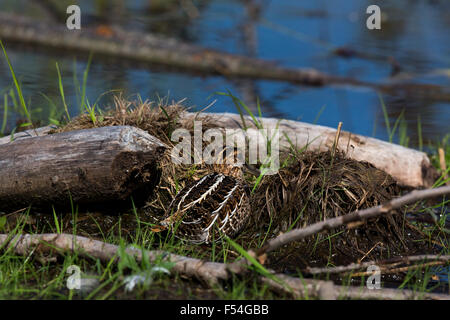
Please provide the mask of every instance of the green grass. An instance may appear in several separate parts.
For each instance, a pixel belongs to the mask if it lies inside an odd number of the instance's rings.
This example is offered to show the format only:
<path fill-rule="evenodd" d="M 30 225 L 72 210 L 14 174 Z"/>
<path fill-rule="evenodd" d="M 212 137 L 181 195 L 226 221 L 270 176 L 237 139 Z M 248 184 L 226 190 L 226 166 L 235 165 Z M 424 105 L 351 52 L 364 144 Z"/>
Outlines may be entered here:
<path fill-rule="evenodd" d="M 164 261 L 162 256 L 155 261 L 150 261 L 148 257 L 144 254 L 142 261 L 137 261 L 134 256 L 127 253 L 124 248 L 132 246 L 143 252 L 143 249 L 156 249 L 193 257 L 206 258 L 203 253 L 192 246 L 187 246 L 169 234 L 161 238 L 154 235 L 135 212 L 136 209 L 133 204 L 131 210 L 134 214 L 137 227 L 125 238 L 118 231 L 122 229 L 120 223 L 116 224 L 111 231 L 104 231 L 104 241 L 119 245 L 118 257 L 121 258 L 117 264 L 112 259 L 108 262 L 101 262 L 97 259 L 81 257 L 77 253 L 64 255 L 56 262 L 40 257 L 32 252 L 25 256 L 19 256 L 8 250 L 0 250 L 0 299 L 21 299 L 25 298 L 38 299 L 106 299 L 127 297 L 132 298 L 158 298 L 161 292 L 168 292 L 168 298 L 196 298 L 190 287 L 197 287 L 199 292 L 205 291 L 208 297 L 236 299 L 251 298 L 258 299 L 275 297 L 274 293 L 267 291 L 266 287 L 258 284 L 256 279 L 232 280 L 234 284 L 228 289 L 214 287 L 212 293 L 194 281 L 184 280 L 175 275 L 170 277 L 167 273 L 173 267 L 172 263 Z M 70 274 L 66 272 L 70 265 L 79 266 L 83 276 L 89 275 L 99 280 L 99 286 L 93 291 L 81 295 L 74 290 L 68 290 L 65 285 Z M 48 218 L 47 225 L 42 226 L 42 232 L 62 232 L 63 219 L 59 219 L 53 209 L 53 220 Z M 12 237 L 17 234 L 25 233 L 34 233 L 27 230 L 27 217 L 32 216 L 32 211 L 28 210 L 9 233 Z M 129 292 L 124 289 L 128 278 L 141 276 L 146 280 L 137 284 L 133 291 Z M 231 247 L 225 244 L 216 254 L 216 260 L 226 260 Z"/>
<path fill-rule="evenodd" d="M 20 104 L 24 113 L 25 113 L 26 117 L 28 120 L 30 125 L 32 124 L 31 117 L 30 113 L 26 104 L 25 101 L 20 84 L 19 83 L 16 76 L 12 65 L 2 41 L 0 39 L 0 45 L 2 48 L 7 63 L 9 67 L 10 71 L 18 96 L 19 96 Z"/>
<path fill-rule="evenodd" d="M 19 128 L 33 126 L 33 122 L 41 125 L 52 124 L 59 126 L 71 120 L 70 114 L 63 83 L 61 70 L 59 65 L 56 61 L 55 66 L 57 77 L 57 85 L 62 105 L 62 109 L 47 94 L 40 92 L 41 97 L 47 102 L 45 110 L 49 112 L 47 116 L 43 115 L 44 108 L 33 108 L 33 114 L 29 108 L 30 102 L 26 102 L 21 84 L 7 53 L 6 49 L 0 40 L 0 44 L 4 56 L 10 71 L 13 82 L 13 88 L 8 88 L 9 92 L 3 94 L 3 105 L 4 113 L 1 121 L 0 136 L 7 134 L 14 134 Z M 86 112 L 94 124 L 102 120 L 102 112 L 98 105 L 101 98 L 110 93 L 120 91 L 118 90 L 110 90 L 100 95 L 96 100 L 94 104 L 91 104 L 87 96 L 87 82 L 92 59 L 91 53 L 83 73 L 83 78 L 81 86 L 78 80 L 76 72 L 76 61 L 74 61 L 74 67 L 73 80 L 80 113 Z M 8 122 L 8 115 L 17 114 L 28 121 L 17 126 L 7 131 Z"/>
<path fill-rule="evenodd" d="M 66 112 L 67 120 L 70 121 L 70 115 L 69 113 L 67 104 L 65 99 L 64 88 L 63 86 L 61 74 L 58 63 L 56 61 L 56 68 L 58 76 L 58 84 L 61 97 L 65 112 Z"/>
<path fill-rule="evenodd" d="M 4 108 L 2 124 L 0 131 L 0 135 L 3 136 L 5 132 L 7 122 L 8 110 L 8 96 L 5 92 L 4 97 Z"/>

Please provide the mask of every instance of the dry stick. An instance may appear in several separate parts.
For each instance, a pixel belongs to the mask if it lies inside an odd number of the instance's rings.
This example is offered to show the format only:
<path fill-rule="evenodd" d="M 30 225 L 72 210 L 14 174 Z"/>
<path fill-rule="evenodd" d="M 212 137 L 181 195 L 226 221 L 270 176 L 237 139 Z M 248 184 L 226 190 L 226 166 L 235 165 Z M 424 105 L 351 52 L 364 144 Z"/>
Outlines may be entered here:
<path fill-rule="evenodd" d="M 420 269 L 431 266 L 433 266 L 442 265 L 446 263 L 442 261 L 435 261 L 427 263 L 418 265 L 414 265 L 396 268 L 392 269 L 386 268 L 380 268 L 382 269 L 380 271 L 384 274 L 396 274 L 401 272 L 405 272 L 411 270 Z M 367 272 L 362 272 L 352 273 L 351 276 L 354 277 L 359 277 L 371 275 L 373 274 L 373 272 L 365 271 Z"/>
<path fill-rule="evenodd" d="M 67 252 L 78 251 L 80 255 L 88 257 L 94 257 L 108 263 L 112 258 L 118 259 L 119 246 L 80 236 L 76 236 L 68 234 L 38 234 L 34 235 L 28 234 L 18 235 L 12 238 L 7 234 L 0 234 L 0 248 L 6 247 L 10 248 L 19 255 L 27 255 L 36 248 L 40 251 L 50 251 L 54 248 L 61 249 L 58 251 Z M 172 270 L 177 273 L 209 282 L 216 282 L 220 279 L 228 279 L 229 275 L 225 264 L 205 261 L 174 254 L 159 250 L 145 251 L 150 261 L 154 261 L 162 258 L 163 260 L 170 261 L 174 263 Z M 132 247 L 127 247 L 126 253 L 133 256 L 138 260 L 142 260 L 142 250 Z"/>
<path fill-rule="evenodd" d="M 274 274 L 283 284 L 266 277 L 260 277 L 259 281 L 268 284 L 272 289 L 293 295 L 295 298 L 316 297 L 323 299 L 351 298 L 368 299 L 425 299 L 450 300 L 450 295 L 427 293 L 418 293 L 411 290 L 382 289 L 376 290 L 338 286 L 329 281 L 295 278 L 281 274 Z M 21 255 L 28 256 L 35 252 L 51 252 L 55 250 L 60 253 L 77 251 L 80 256 L 96 258 L 108 263 L 111 259 L 118 261 L 119 246 L 80 236 L 65 234 L 25 234 L 12 237 L 7 234 L 0 234 L 0 248 L 5 248 Z M 133 256 L 138 260 L 142 259 L 143 251 L 147 255 L 150 261 L 160 259 L 174 263 L 171 271 L 190 278 L 194 277 L 215 285 L 220 279 L 225 280 L 230 279 L 233 272 L 231 269 L 236 266 L 215 262 L 208 262 L 159 250 L 142 250 L 131 247 L 125 249 L 126 253 Z M 234 270 L 238 273 L 244 273 L 247 269 L 242 268 Z"/>
<path fill-rule="evenodd" d="M 415 190 L 401 197 L 392 200 L 384 204 L 362 210 L 358 210 L 348 214 L 341 216 L 316 223 L 304 228 L 293 230 L 283 234 L 269 241 L 267 244 L 256 251 L 257 256 L 273 251 L 291 242 L 300 240 L 323 231 L 335 229 L 351 222 L 367 220 L 367 219 L 375 217 L 391 212 L 392 210 L 417 201 L 444 195 L 450 194 L 450 186 L 445 186 L 434 189 Z"/>
<path fill-rule="evenodd" d="M 375 290 L 370 290 L 365 287 L 343 286 L 334 285 L 332 281 L 324 281 L 308 279 L 303 279 L 295 278 L 280 274 L 276 276 L 292 290 L 293 296 L 296 298 L 305 298 L 318 297 L 329 300 L 334 299 L 372 299 L 395 300 L 423 299 L 446 300 L 450 298 L 450 295 L 426 293 L 420 293 L 409 290 L 404 290 L 384 288 Z M 265 283 L 275 290 L 284 293 L 290 293 L 283 286 L 271 279 L 267 278 L 262 278 L 261 282 Z M 310 295 L 305 297 L 305 293 Z"/>
<path fill-rule="evenodd" d="M 370 248 L 359 260 L 358 258 L 358 263 L 361 263 L 370 253 L 371 252 L 380 244 L 382 245 L 384 244 L 380 241 L 376 243 L 371 247 L 373 248 Z"/>
<path fill-rule="evenodd" d="M 381 266 L 390 264 L 395 263 L 407 263 L 421 261 L 431 260 L 446 263 L 450 261 L 450 255 L 416 255 L 414 256 L 398 257 L 382 261 L 370 261 L 362 263 L 355 263 L 345 266 L 341 266 L 329 268 L 311 268 L 309 267 L 305 269 L 305 273 L 312 274 L 331 274 L 342 273 L 350 271 L 350 272 L 361 269 L 366 268 L 372 265 L 376 265 Z"/>
<path fill-rule="evenodd" d="M 446 180 L 450 179 L 449 178 L 447 174 L 447 170 L 445 158 L 445 153 L 443 148 L 440 148 L 438 149 L 440 162 L 440 167 L 442 171 L 445 175 L 444 176 L 444 180 Z M 446 185 L 450 185 L 450 181 L 447 181 L 446 184 Z"/>
<path fill-rule="evenodd" d="M 340 134 L 343 122 L 339 122 L 338 127 L 336 133 L 335 139 L 333 144 L 332 155 L 332 159 L 334 159 L 335 152 L 337 148 L 340 136 Z"/>

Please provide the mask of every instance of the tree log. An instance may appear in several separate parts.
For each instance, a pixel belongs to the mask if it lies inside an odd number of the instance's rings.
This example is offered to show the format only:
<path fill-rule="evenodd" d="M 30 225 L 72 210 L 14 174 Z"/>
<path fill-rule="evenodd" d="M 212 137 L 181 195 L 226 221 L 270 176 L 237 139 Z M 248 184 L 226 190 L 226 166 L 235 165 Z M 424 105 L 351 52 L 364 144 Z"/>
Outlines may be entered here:
<path fill-rule="evenodd" d="M 438 177 L 438 173 L 425 153 L 395 144 L 345 131 L 341 131 L 338 143 L 338 149 L 345 152 L 348 157 L 355 160 L 368 162 L 391 175 L 399 184 L 414 188 L 430 188 Z M 292 142 L 298 149 L 308 145 L 308 151 L 324 151 L 332 148 L 336 135 L 336 129 L 328 127 L 303 122 L 273 118 L 258 118 L 263 127 L 269 129 L 280 128 L 280 148 L 290 148 Z M 208 117 L 208 123 L 225 128 L 242 128 L 243 126 L 240 115 L 228 113 L 205 113 L 201 114 L 189 113 L 187 119 L 201 120 Z M 249 128 L 256 128 L 250 116 L 244 116 L 245 125 Z M 247 130 L 248 135 L 256 134 L 256 130 Z"/>
<path fill-rule="evenodd" d="M 72 201 L 81 205 L 97 204 L 106 205 L 116 205 L 132 196 L 138 199 L 148 196 L 154 186 L 159 180 L 157 165 L 166 147 L 162 142 L 140 129 L 127 126 L 116 126 L 114 127 L 105 127 L 20 139 L 11 142 L 0 144 L 0 210 L 13 210 L 33 205 L 33 207 L 66 206 Z"/>

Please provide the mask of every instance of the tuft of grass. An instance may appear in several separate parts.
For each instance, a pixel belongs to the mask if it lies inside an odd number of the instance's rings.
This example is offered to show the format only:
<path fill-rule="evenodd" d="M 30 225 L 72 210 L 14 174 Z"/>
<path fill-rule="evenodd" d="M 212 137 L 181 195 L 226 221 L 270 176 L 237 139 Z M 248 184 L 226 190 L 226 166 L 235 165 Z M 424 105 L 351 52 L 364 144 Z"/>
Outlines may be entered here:
<path fill-rule="evenodd" d="M 86 67 L 83 73 L 83 81 L 81 89 L 81 96 L 80 107 L 80 111 L 82 111 L 85 109 L 86 105 L 86 94 L 87 80 L 90 68 L 92 58 L 92 54 L 90 54 Z"/>
<path fill-rule="evenodd" d="M 5 132 L 7 122 L 8 108 L 8 96 L 5 92 L 4 97 L 4 109 L 2 125 L 0 131 L 1 136 L 3 136 Z"/>
<path fill-rule="evenodd" d="M 58 84 L 60 93 L 64 108 L 65 112 L 66 112 L 67 120 L 70 121 L 70 116 L 65 98 L 64 89 L 63 85 L 62 80 L 60 69 L 58 64 L 56 61 L 56 67 L 58 78 Z"/>
<path fill-rule="evenodd" d="M 51 98 L 49 97 L 45 94 L 41 92 L 40 91 L 40 95 L 49 103 L 50 108 L 50 113 L 48 118 L 49 122 L 53 124 L 58 126 L 61 125 L 60 121 L 57 119 L 60 118 L 57 109 L 58 111 L 58 108 Z"/>
<path fill-rule="evenodd" d="M 250 262 L 257 272 L 264 276 L 269 278 L 279 283 L 282 283 L 280 279 L 279 279 L 275 276 L 260 263 L 256 258 L 251 255 L 241 246 L 236 242 L 229 238 L 230 237 L 225 236 L 226 241 L 240 254 L 246 259 Z"/>
<path fill-rule="evenodd" d="M 387 111 L 387 108 L 381 95 L 382 94 L 378 94 L 382 109 L 386 128 L 388 135 L 388 141 L 391 143 L 395 142 L 393 141 L 398 129 L 398 144 L 403 146 L 408 147 L 410 138 L 407 133 L 407 124 L 404 114 L 405 110 L 403 109 L 395 121 L 392 127 L 390 122 L 389 115 Z M 421 134 L 420 137 L 421 140 Z"/>
<path fill-rule="evenodd" d="M 420 115 L 418 115 L 417 122 L 417 132 L 418 136 L 419 150 L 422 151 L 423 151 L 423 143 L 422 130 L 422 126 L 421 119 Z"/>
<path fill-rule="evenodd" d="M 55 210 L 54 207 L 55 206 L 52 206 L 53 216 L 56 229 L 57 233 L 57 234 L 61 234 L 62 232 L 62 228 L 61 230 L 62 225 L 59 221 Z"/>

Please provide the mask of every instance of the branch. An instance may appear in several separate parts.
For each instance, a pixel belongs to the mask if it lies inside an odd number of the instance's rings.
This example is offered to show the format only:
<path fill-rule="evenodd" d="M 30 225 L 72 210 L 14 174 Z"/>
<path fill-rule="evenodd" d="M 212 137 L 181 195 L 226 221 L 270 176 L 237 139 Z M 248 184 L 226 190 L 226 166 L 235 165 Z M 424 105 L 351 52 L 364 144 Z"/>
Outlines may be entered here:
<path fill-rule="evenodd" d="M 372 265 L 383 266 L 403 264 L 420 261 L 425 261 L 430 260 L 442 263 L 443 264 L 450 262 L 450 255 L 417 255 L 415 256 L 398 257 L 382 261 L 372 261 L 361 263 L 353 263 L 349 265 L 345 266 L 340 266 L 328 268 L 306 268 L 305 273 L 314 275 L 319 274 L 334 274 L 338 273 L 351 272 L 357 270 L 364 269 Z"/>
<path fill-rule="evenodd" d="M 365 287 L 345 286 L 334 285 L 332 281 L 327 281 L 295 278 L 281 274 L 276 275 L 287 286 L 283 286 L 269 278 L 263 278 L 262 282 L 268 285 L 273 289 L 282 293 L 291 293 L 295 299 L 303 298 L 318 297 L 325 300 L 346 299 L 371 299 L 394 300 L 407 300 L 411 299 L 416 300 L 426 299 L 441 300 L 445 300 L 450 299 L 450 295 L 427 293 L 421 293 L 411 290 L 404 290 L 384 288 L 380 289 L 369 289 Z M 288 287 L 290 291 L 286 289 Z"/>
<path fill-rule="evenodd" d="M 88 257 L 94 257 L 99 259 L 104 262 L 107 262 L 114 258 L 117 263 L 119 246 L 80 236 L 75 236 L 68 234 L 40 234 L 32 235 L 30 234 L 18 235 L 11 239 L 8 234 L 0 234 L 0 248 L 4 246 L 12 249 L 15 253 L 26 256 L 34 250 L 39 252 L 52 252 L 53 248 L 59 249 L 59 253 L 78 251 L 81 256 Z M 175 264 L 172 269 L 175 273 L 179 273 L 189 277 L 194 277 L 200 280 L 213 283 L 220 279 L 228 279 L 229 275 L 225 264 L 212 262 L 206 262 L 201 260 L 173 254 L 165 251 L 155 250 L 151 251 L 146 251 L 150 261 L 155 261 L 163 257 L 163 261 L 169 261 Z M 127 254 L 134 256 L 139 262 L 142 258 L 142 250 L 129 246 L 126 250 Z"/>
<path fill-rule="evenodd" d="M 363 299 L 423 299 L 450 300 L 450 295 L 427 293 L 419 293 L 409 290 L 382 289 L 376 290 L 371 290 L 364 288 L 347 287 L 335 285 L 330 281 L 294 278 L 283 274 L 272 274 L 278 281 L 260 276 L 259 281 L 266 284 L 274 290 L 289 294 L 296 298 L 316 297 L 322 299 L 335 299 L 340 298 Z M 5 248 L 13 251 L 18 254 L 26 256 L 36 252 L 52 252 L 56 249 L 59 254 L 77 251 L 80 256 L 97 258 L 105 262 L 112 260 L 118 262 L 118 246 L 80 236 L 75 236 L 67 234 L 37 234 L 33 235 L 27 234 L 12 237 L 7 234 L 0 234 L 0 248 Z M 220 280 L 229 280 L 232 275 L 232 265 L 215 262 L 208 262 L 198 259 L 187 257 L 158 250 L 143 250 L 128 247 L 125 252 L 135 257 L 138 261 L 142 259 L 143 251 L 148 256 L 150 261 L 161 259 L 175 263 L 170 271 L 192 278 L 196 278 L 206 281 L 211 284 L 216 284 Z M 237 268 L 239 273 L 247 272 L 245 268 Z"/>
<path fill-rule="evenodd" d="M 267 244 L 256 251 L 258 257 L 263 254 L 277 249 L 291 242 L 300 240 L 312 235 L 328 230 L 332 230 L 352 222 L 362 221 L 389 213 L 393 210 L 408 204 L 414 203 L 419 200 L 423 200 L 443 195 L 450 194 L 450 186 L 438 187 L 440 188 L 421 190 L 415 190 L 401 197 L 392 200 L 384 204 L 362 210 L 358 210 L 348 214 L 313 224 L 304 228 L 292 230 L 292 231 L 285 233 L 269 241 Z"/>

